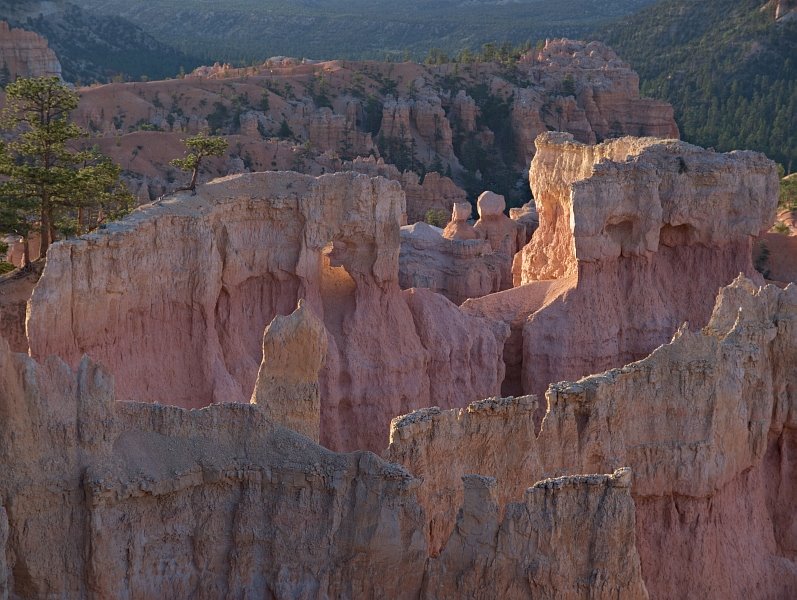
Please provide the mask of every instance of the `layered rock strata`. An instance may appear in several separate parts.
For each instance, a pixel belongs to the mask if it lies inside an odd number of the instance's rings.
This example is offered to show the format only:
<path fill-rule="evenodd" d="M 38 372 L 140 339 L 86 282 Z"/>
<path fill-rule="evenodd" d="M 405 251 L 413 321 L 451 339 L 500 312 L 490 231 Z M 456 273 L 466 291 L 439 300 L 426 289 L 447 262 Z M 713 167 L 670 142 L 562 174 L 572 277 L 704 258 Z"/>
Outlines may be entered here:
<path fill-rule="evenodd" d="M 646 586 L 653 598 L 788 597 L 797 586 L 797 530 L 794 526 L 794 507 L 797 503 L 796 461 L 797 429 L 797 286 L 757 288 L 742 276 L 721 291 L 707 327 L 695 334 L 682 326 L 671 341 L 637 363 L 580 380 L 552 385 L 546 393 L 547 410 L 539 435 L 534 436 L 530 417 L 533 401 L 526 398 L 495 400 L 456 411 L 423 410 L 393 421 L 388 458 L 402 464 L 422 479 L 418 494 L 432 521 L 431 536 L 433 548 L 458 521 L 456 478 L 471 471 L 494 477 L 489 496 L 501 512 L 503 499 L 516 493 L 520 473 L 536 478 L 609 471 L 627 464 L 635 476 L 632 491 L 636 506 L 636 534 Z"/>
<path fill-rule="evenodd" d="M 383 159 L 357 157 L 354 161 L 345 161 L 338 170 L 351 170 L 371 176 L 381 176 L 392 180 L 399 181 L 406 196 L 407 220 L 410 224 L 423 221 L 429 211 L 446 213 L 452 210 L 454 204 L 467 202 L 466 192 L 456 185 L 452 179 L 441 175 L 433 171 L 426 174 L 422 179 L 415 173 L 411 171 L 400 172 L 394 165 L 385 163 Z"/>
<path fill-rule="evenodd" d="M 226 164 L 234 164 L 239 171 L 293 170 L 315 175 L 358 167 L 357 161 L 388 161 L 388 166 L 370 174 L 401 180 L 406 193 L 409 223 L 423 220 L 429 210 L 449 211 L 453 203 L 466 200 L 462 185 L 484 171 L 482 156 L 497 158 L 519 183 L 535 151 L 534 139 L 547 130 L 571 131 L 579 141 L 592 143 L 623 134 L 678 137 L 671 107 L 664 102 L 640 98 L 637 75 L 602 44 L 555 40 L 510 68 L 498 62 L 479 62 L 464 68 L 456 64 L 432 65 L 342 61 L 301 61 L 293 59 L 272 59 L 261 65 L 238 69 L 223 65 L 199 69 L 182 79 L 92 86 L 81 90 L 81 104 L 73 117 L 96 137 L 94 141 L 124 169 L 130 188 L 152 200 L 175 188 L 176 172 L 168 163 L 184 151 L 181 138 L 209 129 L 229 140 L 231 161 L 208 162 L 210 177 L 232 174 Z M 507 188 L 519 199 L 524 195 L 507 180 Z M 510 125 L 512 136 L 500 131 Z"/>
<path fill-rule="evenodd" d="M 6 21 L 0 21 L 0 69 L 4 70 L 11 81 L 21 77 L 26 78 L 32 78 L 46 76 L 53 76 L 60 77 L 62 71 L 60 63 L 54 52 L 49 48 L 47 40 L 34 32 L 11 27 Z"/>
<path fill-rule="evenodd" d="M 565 131 L 573 134 L 576 140 L 589 144 L 624 135 L 678 138 L 679 134 L 671 106 L 664 102 L 640 97 L 638 75 L 611 49 L 599 42 L 586 42 L 563 39 L 547 40 L 542 50 L 530 52 L 521 59 L 520 67 L 534 84 L 513 95 L 512 118 L 519 157 L 529 160 L 535 153 L 534 140 L 547 130 Z"/>
<path fill-rule="evenodd" d="M 507 260 L 504 256 L 494 252 L 488 241 L 481 239 L 449 239 L 443 236 L 438 228 L 421 222 L 401 228 L 401 250 L 399 258 L 399 282 L 402 288 L 425 288 L 441 294 L 456 304 L 461 304 L 468 299 L 482 296 L 501 290 L 502 272 L 506 267 Z"/>
<path fill-rule="evenodd" d="M 530 180 L 541 223 L 531 240 L 515 258 L 513 269 L 515 286 L 529 285 L 527 293 L 515 292 L 506 304 L 489 299 L 468 301 L 464 308 L 473 314 L 496 317 L 503 313 L 507 323 L 522 324 L 521 389 L 512 392 L 541 394 L 551 382 L 574 379 L 641 358 L 668 339 L 685 320 L 695 329 L 707 323 L 716 291 L 741 273 L 762 282 L 751 261 L 752 240 L 774 220 L 778 189 L 776 165 L 761 154 L 751 152 L 715 153 L 681 142 L 642 138 L 622 138 L 591 147 L 574 141 L 570 134 L 548 133 L 538 137 L 537 152 L 531 166 Z M 550 287 L 551 279 L 565 283 L 556 299 L 538 292 L 541 286 Z M 527 301 L 524 296 L 545 296 L 544 303 Z"/>
<path fill-rule="evenodd" d="M 419 481 L 406 471 L 367 452 L 334 454 L 297 433 L 273 424 L 258 405 L 218 404 L 198 411 L 116 400 L 112 377 L 86 357 L 74 372 L 55 356 L 40 363 L 22 354 L 12 354 L 0 337 L 0 593 L 10 598 L 177 598 L 262 597 L 285 598 L 348 597 L 354 598 L 539 597 L 645 597 L 634 533 L 634 512 L 626 474 L 567 478 L 539 483 L 499 514 L 494 496 L 494 480 L 474 475 L 465 476 L 462 512 L 444 553 L 429 557 L 424 512 L 416 497 Z"/>
<path fill-rule="evenodd" d="M 103 360 L 116 380 L 118 398 L 198 408 L 214 402 L 248 402 L 262 357 L 262 330 L 277 315 L 291 314 L 300 298 L 323 322 L 329 338 L 328 360 L 320 375 L 322 442 L 335 449 L 383 448 L 392 416 L 434 403 L 449 408 L 498 393 L 503 376 L 502 347 L 509 329 L 503 324 L 467 315 L 435 294 L 408 295 L 399 289 L 399 227 L 404 211 L 404 196 L 397 182 L 347 173 L 314 177 L 281 172 L 234 175 L 200 187 L 196 196 L 181 194 L 142 208 L 121 222 L 80 239 L 56 243 L 49 252 L 46 269 L 31 298 L 26 328 L 32 357 L 58 355 L 74 367 L 84 354 Z"/>
<path fill-rule="evenodd" d="M 439 552 L 450 536 L 455 524 L 454 517 L 464 502 L 462 477 L 471 473 L 485 474 L 495 478 L 490 494 L 500 513 L 511 500 L 522 496 L 528 485 L 526 473 L 541 473 L 540 460 L 536 450 L 533 416 L 537 407 L 537 398 L 530 396 L 515 398 L 492 398 L 473 402 L 467 408 L 443 411 L 436 407 L 423 409 L 394 419 L 391 424 L 390 443 L 384 455 L 387 460 L 404 465 L 410 472 L 419 474 L 424 479 L 419 488 L 419 499 L 424 507 L 429 524 L 427 531 L 431 552 Z"/>

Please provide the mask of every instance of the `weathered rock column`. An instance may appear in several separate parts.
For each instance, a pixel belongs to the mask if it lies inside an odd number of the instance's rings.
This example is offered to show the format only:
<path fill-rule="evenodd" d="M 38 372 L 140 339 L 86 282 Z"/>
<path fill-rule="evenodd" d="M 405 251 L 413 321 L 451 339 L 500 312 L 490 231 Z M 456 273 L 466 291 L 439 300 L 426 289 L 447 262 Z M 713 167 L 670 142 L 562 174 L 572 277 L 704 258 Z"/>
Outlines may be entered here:
<path fill-rule="evenodd" d="M 297 308 L 291 315 L 275 317 L 265 329 L 263 340 L 263 356 L 251 402 L 262 407 L 271 421 L 296 431 L 318 442 L 320 438 L 320 400 L 318 374 L 326 358 L 328 339 L 325 327 L 306 305 L 304 300 L 299 300 Z"/>

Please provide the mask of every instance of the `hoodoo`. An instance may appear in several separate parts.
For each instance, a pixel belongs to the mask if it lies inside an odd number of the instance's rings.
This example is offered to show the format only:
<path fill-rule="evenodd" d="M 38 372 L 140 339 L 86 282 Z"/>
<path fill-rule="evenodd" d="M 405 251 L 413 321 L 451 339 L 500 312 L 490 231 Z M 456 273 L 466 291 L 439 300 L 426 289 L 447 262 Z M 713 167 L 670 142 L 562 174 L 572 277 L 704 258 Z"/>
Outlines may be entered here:
<path fill-rule="evenodd" d="M 685 321 L 695 330 L 707 323 L 716 292 L 741 273 L 759 283 L 763 281 L 751 262 L 753 239 L 773 222 L 778 198 L 777 166 L 762 154 L 750 152 L 714 153 L 683 142 L 650 138 L 622 138 L 594 146 L 577 143 L 570 134 L 550 133 L 540 135 L 529 176 L 539 215 L 539 226 L 532 239 L 515 258 L 513 270 L 516 287 L 500 294 L 467 301 L 462 308 L 470 314 L 503 320 L 513 329 L 504 355 L 508 370 L 504 393 L 542 393 L 552 381 L 571 380 L 643 357 L 672 336 Z"/>

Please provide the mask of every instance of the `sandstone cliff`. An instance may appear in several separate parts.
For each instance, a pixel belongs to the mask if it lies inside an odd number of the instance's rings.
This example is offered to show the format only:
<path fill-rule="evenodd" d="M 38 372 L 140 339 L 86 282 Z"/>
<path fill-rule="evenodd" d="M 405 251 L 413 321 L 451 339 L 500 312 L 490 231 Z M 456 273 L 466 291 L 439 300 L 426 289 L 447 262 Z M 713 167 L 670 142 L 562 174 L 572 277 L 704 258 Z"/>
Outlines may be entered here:
<path fill-rule="evenodd" d="M 571 477 L 539 483 L 500 513 L 494 497 L 494 480 L 472 475 L 463 478 L 464 498 L 460 517 L 444 553 L 429 557 L 424 512 L 415 495 L 420 481 L 406 471 L 367 452 L 334 454 L 300 435 L 271 423 L 258 405 L 217 405 L 197 410 L 116 401 L 111 375 L 85 358 L 74 372 L 56 357 L 39 363 L 24 355 L 10 353 L 6 342 L 0 342 L 0 595 L 13 598 L 190 598 L 249 597 L 298 598 L 410 598 L 647 597 L 635 546 L 634 511 L 626 469 L 607 476 Z"/>
<path fill-rule="evenodd" d="M 570 131 L 580 140 L 588 143 L 623 134 L 678 137 L 671 107 L 663 103 L 640 98 L 637 75 L 602 44 L 557 40 L 513 67 L 494 63 L 427 65 L 344 61 L 304 62 L 292 59 L 274 59 L 254 67 L 235 69 L 227 65 L 202 68 L 182 79 L 97 86 L 81 89 L 82 101 L 76 115 L 81 124 L 97 136 L 97 143 L 124 167 L 132 189 L 146 188 L 143 193 L 153 199 L 175 187 L 176 172 L 167 163 L 182 152 L 178 137 L 206 128 L 229 139 L 231 157 L 249 171 L 294 170 L 314 175 L 357 167 L 357 159 L 383 159 L 397 174 L 373 173 L 401 181 L 406 194 L 409 222 L 421 221 L 429 209 L 449 211 L 454 203 L 465 200 L 465 187 L 472 200 L 487 187 L 506 196 L 511 205 L 529 200 L 524 180 L 537 135 L 550 129 Z M 210 166 L 210 177 L 231 174 L 222 160 Z"/>
<path fill-rule="evenodd" d="M 534 143 L 538 135 L 549 129 L 573 133 L 575 139 L 584 143 L 593 144 L 608 138 L 626 135 L 677 138 L 679 133 L 673 117 L 673 109 L 667 103 L 640 97 L 638 75 L 609 48 L 598 42 L 582 42 L 562 39 L 547 41 L 542 50 L 530 52 L 522 61 L 522 68 L 536 85 L 516 94 L 512 109 L 512 121 L 516 128 L 518 157 L 527 161 L 535 154 Z"/>
<path fill-rule="evenodd" d="M 20 77 L 25 78 L 47 76 L 61 76 L 61 66 L 55 54 L 48 46 L 47 40 L 34 32 L 16 28 L 11 28 L 6 21 L 0 21 L 0 69 L 7 70 L 7 75 L 10 81 Z"/>
<path fill-rule="evenodd" d="M 717 289 L 731 282 L 740 272 L 761 282 L 751 262 L 752 239 L 773 222 L 777 200 L 777 176 L 775 165 L 760 154 L 745 152 L 718 154 L 680 142 L 642 138 L 620 138 L 593 147 L 575 142 L 570 134 L 550 133 L 541 135 L 529 176 L 541 222 L 530 243 L 515 257 L 514 271 L 517 288 L 500 303 L 490 298 L 466 302 L 463 308 L 473 314 L 505 319 L 522 338 L 522 367 L 509 380 L 521 380 L 520 387 L 504 389 L 509 393 L 542 393 L 550 382 L 579 377 L 639 359 L 667 340 L 685 320 L 695 329 L 706 324 Z M 547 295 L 552 280 L 558 280 L 558 298 Z"/>
<path fill-rule="evenodd" d="M 26 326 L 32 357 L 58 355 L 74 367 L 84 353 L 103 361 L 115 378 L 119 398 L 198 408 L 212 403 L 249 401 L 262 356 L 262 330 L 275 316 L 291 314 L 301 298 L 323 322 L 329 337 L 328 358 L 321 377 L 321 440 L 332 449 L 382 449 L 391 417 L 431 404 L 450 408 L 499 393 L 504 374 L 502 349 L 508 330 L 504 324 L 467 315 L 439 295 L 402 293 L 399 284 L 399 226 L 404 210 L 404 197 L 398 183 L 349 173 L 313 177 L 280 172 L 236 175 L 199 187 L 196 197 L 182 194 L 143 207 L 121 222 L 80 239 L 62 242 L 51 247 L 46 268 L 30 302 Z M 70 311 L 52 311 L 53 306 L 70 306 Z"/>
<path fill-rule="evenodd" d="M 432 549 L 447 538 L 447 531 L 454 526 L 460 491 L 455 484 L 459 475 L 474 472 L 495 477 L 489 496 L 500 513 L 506 498 L 518 493 L 519 477 L 531 473 L 534 478 L 609 471 L 627 464 L 635 476 L 632 491 L 636 507 L 636 535 L 646 587 L 654 598 L 787 598 L 797 588 L 796 533 L 793 516 L 797 495 L 794 454 L 797 441 L 797 286 L 758 288 L 741 277 L 721 291 L 708 324 L 700 333 L 681 328 L 670 342 L 637 363 L 578 381 L 552 385 L 546 394 L 547 409 L 540 433 L 535 437 L 531 422 L 534 400 L 523 397 L 473 403 L 466 411 L 423 410 L 393 421 L 387 458 L 402 464 L 422 479 L 417 496 L 428 512 Z"/>

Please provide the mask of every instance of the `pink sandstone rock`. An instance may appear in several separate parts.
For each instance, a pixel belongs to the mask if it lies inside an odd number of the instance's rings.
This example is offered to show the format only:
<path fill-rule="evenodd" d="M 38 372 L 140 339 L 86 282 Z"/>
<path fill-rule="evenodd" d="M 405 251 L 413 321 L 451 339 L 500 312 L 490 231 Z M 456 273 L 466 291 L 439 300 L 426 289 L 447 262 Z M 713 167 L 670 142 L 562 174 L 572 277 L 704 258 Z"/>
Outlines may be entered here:
<path fill-rule="evenodd" d="M 525 242 L 521 245 L 525 246 L 530 241 L 533 234 L 539 226 L 539 217 L 533 200 L 519 207 L 509 209 L 509 218 L 524 226 L 525 230 Z"/>
<path fill-rule="evenodd" d="M 471 298 L 480 297 L 500 290 L 502 269 L 506 261 L 502 256 L 494 252 L 487 241 L 480 239 L 450 240 L 442 236 L 439 229 L 425 223 L 419 223 L 401 228 L 401 252 L 399 258 L 399 283 L 402 289 L 425 288 L 441 294 L 457 305 Z"/>
<path fill-rule="evenodd" d="M 326 358 L 328 339 L 323 323 L 312 313 L 303 300 L 299 300 L 297 309 L 288 316 L 276 316 L 266 328 L 263 339 L 263 355 L 251 403 L 261 406 L 265 415 L 270 421 L 302 434 L 317 442 L 320 438 L 320 399 L 318 383 L 318 374 Z"/>
<path fill-rule="evenodd" d="M 541 393 L 550 382 L 573 379 L 641 358 L 668 339 L 685 320 L 695 329 L 706 323 L 711 310 L 711 297 L 741 272 L 760 282 L 750 257 L 753 239 L 772 222 L 777 201 L 777 176 L 775 165 L 760 154 L 745 152 L 716 154 L 682 142 L 627 137 L 590 147 L 576 142 L 567 134 L 550 133 L 541 135 L 529 176 L 541 223 L 530 242 L 514 260 L 515 285 L 565 278 L 575 280 L 562 289 L 563 294 L 533 313 L 515 314 L 510 322 L 523 322 L 522 393 Z M 481 300 L 474 300 L 465 307 L 471 314 L 490 316 L 490 309 L 480 310 Z"/>
<path fill-rule="evenodd" d="M 786 598 L 797 585 L 797 529 L 794 525 L 794 507 L 797 502 L 797 419 L 797 286 L 758 288 L 742 276 L 721 291 L 707 327 L 695 334 L 683 326 L 670 341 L 639 362 L 580 380 L 551 385 L 546 394 L 547 409 L 539 435 L 533 435 L 533 398 L 511 398 L 471 404 L 466 411 L 424 410 L 393 420 L 387 457 L 422 478 L 417 497 L 427 509 L 433 550 L 462 519 L 456 512 L 461 492 L 453 482 L 470 472 L 494 477 L 489 496 L 500 514 L 506 498 L 517 494 L 519 473 L 532 473 L 535 478 L 610 471 L 626 464 L 633 474 L 632 494 L 636 505 L 636 537 L 645 585 L 653 598 L 694 597 L 709 598 L 748 597 Z"/>
<path fill-rule="evenodd" d="M 34 32 L 16 28 L 11 28 L 6 21 L 0 21 L 0 66 L 6 66 L 12 79 L 21 78 L 32 78 L 46 76 L 55 76 L 60 78 L 62 69 L 59 61 L 55 54 L 48 46 L 47 40 Z"/>
<path fill-rule="evenodd" d="M 548 44 L 544 53 L 528 55 L 509 82 L 504 67 L 496 62 L 476 63 L 463 70 L 454 64 L 430 65 L 343 61 L 304 62 L 294 59 L 270 60 L 259 66 L 236 69 L 227 64 L 201 68 L 183 79 L 112 84 L 81 88 L 81 104 L 74 116 L 78 123 L 97 136 L 94 141 L 123 168 L 129 187 L 147 199 L 155 199 L 175 189 L 175 172 L 168 162 L 184 150 L 179 138 L 207 129 L 209 120 L 220 104 L 238 119 L 228 119 L 218 133 L 228 138 L 233 164 L 249 171 L 294 170 L 315 176 L 352 168 L 348 165 L 365 157 L 399 160 L 398 143 L 405 146 L 400 156 L 413 155 L 409 164 L 416 173 L 383 172 L 369 174 L 400 180 L 407 197 L 408 223 L 422 221 L 428 210 L 450 211 L 453 203 L 466 200 L 466 193 L 443 173 L 459 179 L 464 171 L 456 150 L 478 143 L 488 152 L 502 151 L 518 173 L 529 166 L 537 135 L 550 129 L 571 131 L 579 141 L 592 142 L 623 134 L 678 137 L 670 105 L 639 97 L 638 76 L 610 50 L 601 44 L 557 40 Z M 510 119 L 515 148 L 508 148 L 479 117 L 479 107 L 466 91 L 478 87 L 511 106 Z M 230 174 L 222 160 L 209 162 L 210 178 Z M 316 105 L 319 78 L 324 81 L 331 107 Z M 284 139 L 283 120 L 290 127 L 292 135 Z M 418 174 L 428 172 L 422 183 Z M 139 131 L 144 126 L 158 131 Z M 260 102 L 267 97 L 268 108 Z"/>
<path fill-rule="evenodd" d="M 608 47 L 599 42 L 585 42 L 563 39 L 547 40 L 543 49 L 531 52 L 521 59 L 520 68 L 532 82 L 532 86 L 519 89 L 514 96 L 511 118 L 517 142 L 518 162 L 525 164 L 534 156 L 534 140 L 548 129 L 569 132 L 580 142 L 594 144 L 608 138 L 624 135 L 678 138 L 679 134 L 671 106 L 664 102 L 640 97 L 638 75 Z"/>
<path fill-rule="evenodd" d="M 422 181 L 416 173 L 409 171 L 402 173 L 393 165 L 385 163 L 383 159 L 367 158 L 358 157 L 352 161 L 345 161 L 339 170 L 351 170 L 374 177 L 381 176 L 392 180 L 399 181 L 406 195 L 407 209 L 407 220 L 410 224 L 424 220 L 428 210 L 447 212 L 451 210 L 454 204 L 467 201 L 465 191 L 458 187 L 450 178 L 442 176 L 435 172 L 427 173 Z"/>
<path fill-rule="evenodd" d="M 452 115 L 456 122 L 459 130 L 466 133 L 471 133 L 477 131 L 477 125 L 476 120 L 478 112 L 478 108 L 474 99 L 467 95 L 466 90 L 459 90 L 451 101 Z"/>
<path fill-rule="evenodd" d="M 460 202 L 454 204 L 451 220 L 446 226 L 442 233 L 443 237 L 453 240 L 467 240 L 484 239 L 484 236 L 468 223 L 472 212 L 472 205 L 468 202 Z"/>
<path fill-rule="evenodd" d="M 103 361 L 114 376 L 119 398 L 197 408 L 216 402 L 248 402 L 262 357 L 262 330 L 275 316 L 291 314 L 300 298 L 324 321 L 329 340 L 327 362 L 321 372 L 321 440 L 331 449 L 383 448 L 391 417 L 433 403 L 452 408 L 499 392 L 503 374 L 502 350 L 508 327 L 466 315 L 448 301 L 439 304 L 435 295 L 419 295 L 411 304 L 399 287 L 399 226 L 405 203 L 398 183 L 349 173 L 312 177 L 280 172 L 235 175 L 200 187 L 195 197 L 183 194 L 143 207 L 121 222 L 80 239 L 61 242 L 51 247 L 45 271 L 31 298 L 26 328 L 32 356 L 39 358 L 54 354 L 75 366 L 84 353 Z M 459 349 L 463 358 L 454 374 L 434 357 L 440 348 Z M 416 313 L 434 311 L 422 332 L 414 326 Z"/>
<path fill-rule="evenodd" d="M 116 401 L 112 376 L 85 357 L 75 372 L 54 356 L 42 363 L 12 352 L 0 337 L 0 582 L 4 596 L 31 598 L 146 598 L 291 597 L 421 598 L 462 597 L 578 597 L 582 595 L 647 598 L 635 545 L 634 512 L 626 469 L 607 475 L 567 477 L 540 482 L 500 511 L 494 494 L 495 479 L 465 475 L 461 517 L 441 555 L 430 555 L 426 540 L 427 523 L 417 492 L 421 482 L 404 469 L 365 451 L 338 455 L 268 420 L 260 405 L 216 405 L 197 410 Z"/>
<path fill-rule="evenodd" d="M 512 263 L 516 253 L 522 248 L 525 242 L 525 227 L 508 218 L 503 212 L 506 208 L 504 197 L 489 191 L 481 193 L 477 201 L 477 208 L 480 217 L 474 226 L 475 230 L 488 241 L 495 252 L 505 258 L 502 268 L 502 289 L 507 289 L 512 286 Z"/>
<path fill-rule="evenodd" d="M 797 235 L 786 235 L 779 233 L 765 233 L 759 240 L 754 249 L 754 263 L 759 271 L 769 280 L 782 283 L 797 282 Z"/>
<path fill-rule="evenodd" d="M 423 475 L 423 482 L 419 487 L 419 499 L 423 506 L 430 524 L 427 533 L 432 553 L 438 553 L 449 539 L 455 524 L 453 518 L 464 500 L 461 478 L 468 473 L 485 473 L 497 479 L 500 485 L 495 490 L 495 502 L 501 507 L 522 496 L 529 484 L 525 474 L 542 472 L 534 441 L 534 416 L 537 406 L 537 399 L 530 396 L 515 398 L 492 398 L 471 403 L 467 408 L 442 411 L 438 407 L 424 409 L 393 419 L 390 430 L 390 444 L 383 455 L 388 461 L 402 464 L 411 472 Z"/>

